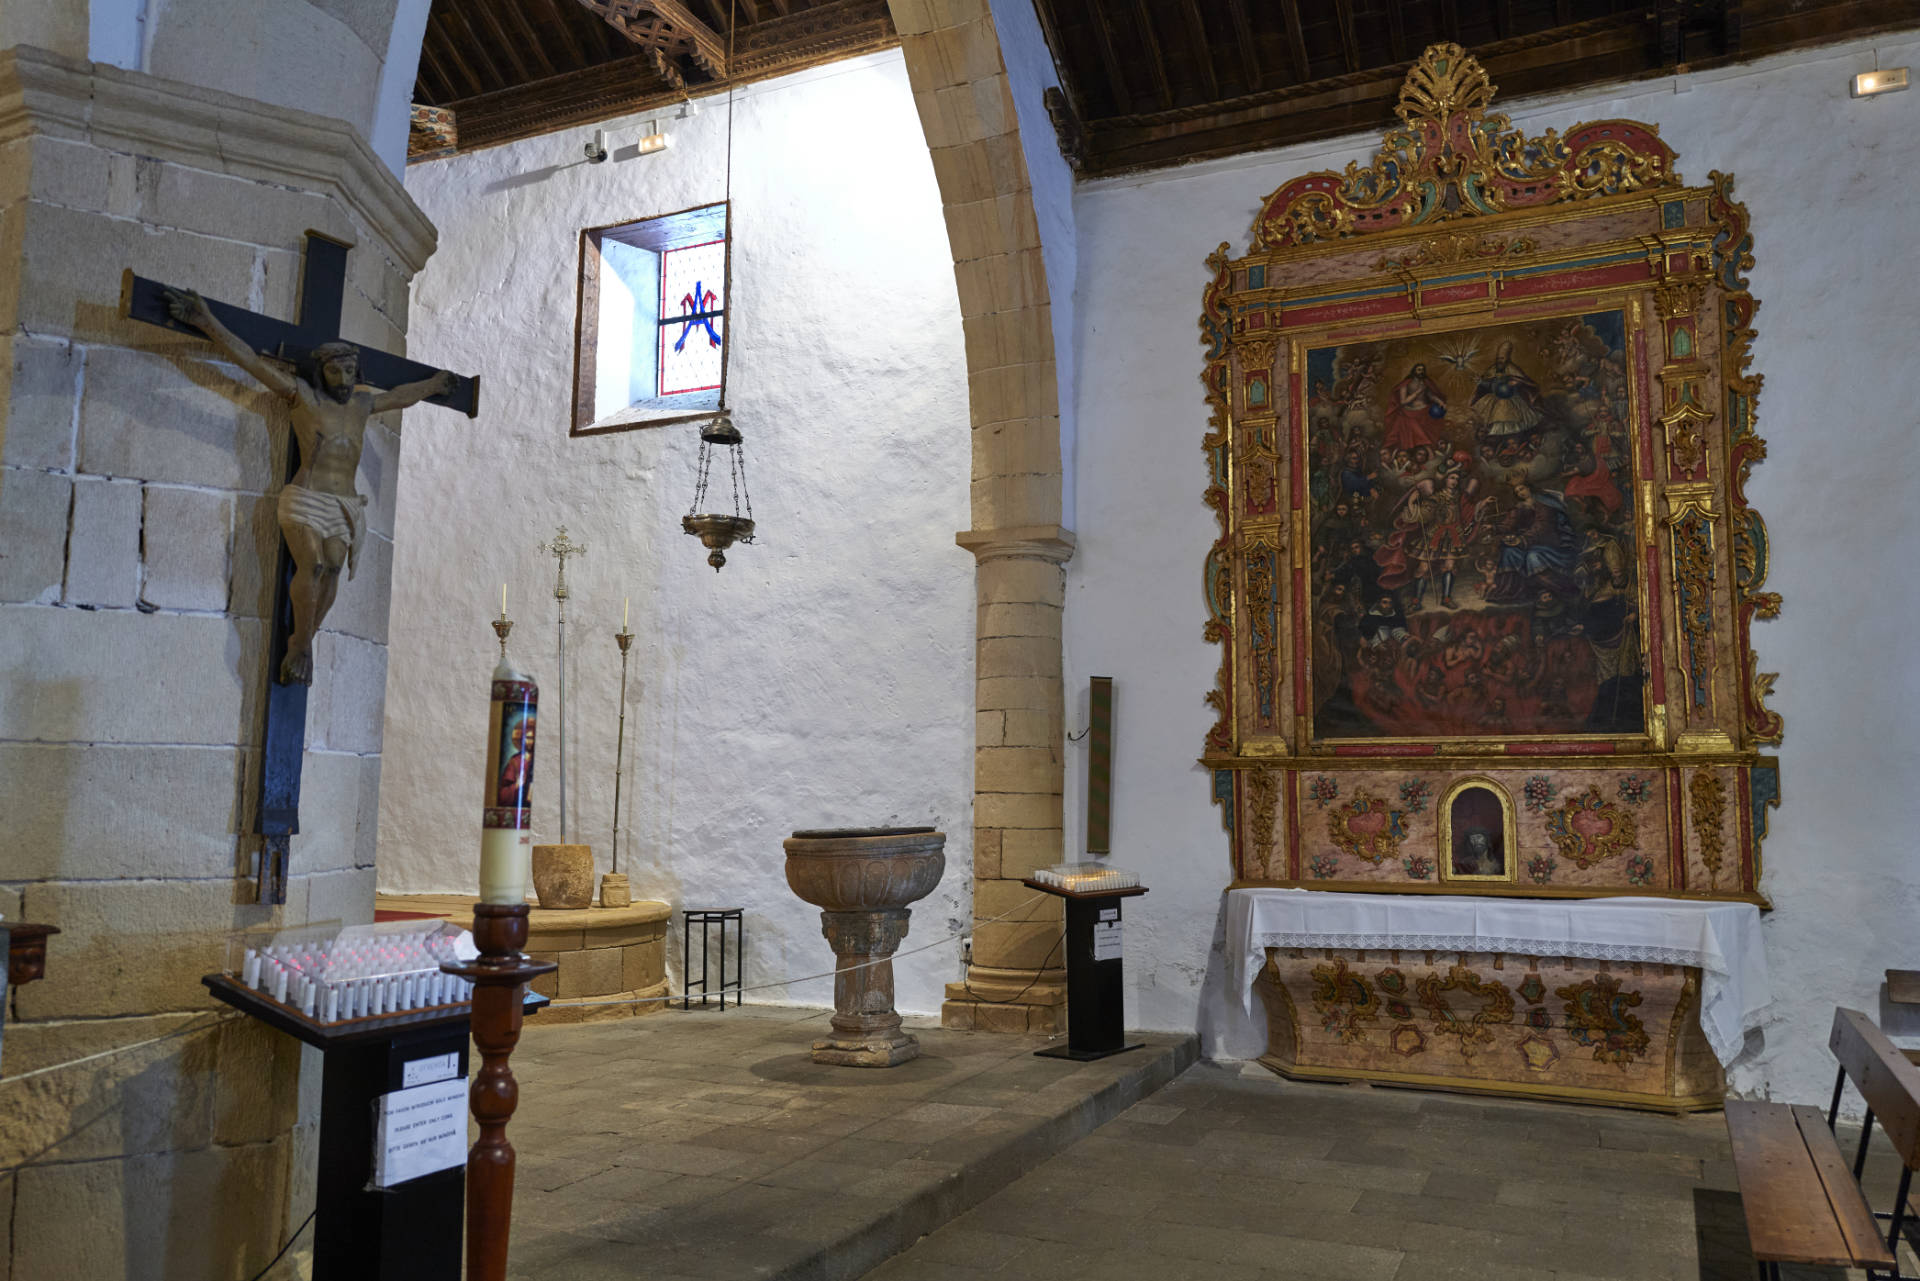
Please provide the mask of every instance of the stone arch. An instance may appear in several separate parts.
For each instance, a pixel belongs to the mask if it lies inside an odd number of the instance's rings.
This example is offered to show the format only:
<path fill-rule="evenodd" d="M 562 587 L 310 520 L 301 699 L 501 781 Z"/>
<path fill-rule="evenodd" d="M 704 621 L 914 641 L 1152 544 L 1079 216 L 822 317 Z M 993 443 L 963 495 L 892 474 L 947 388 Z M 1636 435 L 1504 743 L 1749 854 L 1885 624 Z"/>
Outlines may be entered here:
<path fill-rule="evenodd" d="M 965 334 L 972 444 L 971 528 L 957 538 L 977 559 L 973 956 L 966 983 L 950 985 L 942 1017 L 946 1026 L 1049 1032 L 1064 1028 L 1064 970 L 1057 950 L 1061 929 L 1058 899 L 1015 911 L 1031 895 L 1020 879 L 1060 859 L 1063 847 L 1063 701 L 1061 632 L 1065 562 L 1073 551 L 1073 535 L 1062 526 L 1063 466 L 1051 305 L 1033 196 L 1006 68 L 988 0 L 889 0 L 944 206 Z"/>

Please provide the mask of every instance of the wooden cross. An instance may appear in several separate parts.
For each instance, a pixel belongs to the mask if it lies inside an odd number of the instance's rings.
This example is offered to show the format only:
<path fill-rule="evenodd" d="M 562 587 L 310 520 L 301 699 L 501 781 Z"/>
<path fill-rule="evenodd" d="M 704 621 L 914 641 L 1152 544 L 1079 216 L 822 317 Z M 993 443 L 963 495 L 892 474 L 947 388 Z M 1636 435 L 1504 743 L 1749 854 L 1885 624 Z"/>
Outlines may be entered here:
<path fill-rule="evenodd" d="M 256 829 L 264 837 L 259 866 L 257 900 L 263 903 L 285 903 L 289 838 L 299 832 L 299 807 L 308 685 L 277 680 L 293 621 L 288 587 L 295 567 L 282 541 L 268 660 L 265 740 Z M 316 346 L 343 341 L 339 334 L 345 292 L 347 245 L 315 231 L 307 231 L 298 320 L 290 323 L 210 299 L 206 305 L 223 325 L 260 354 L 297 364 L 305 361 Z M 130 318 L 201 338 L 206 335 L 173 317 L 167 285 L 126 272 L 123 284 L 123 310 Z M 385 390 L 433 377 L 439 370 L 377 349 L 354 344 L 359 354 L 359 382 Z M 460 377 L 452 390 L 428 401 L 477 416 L 479 378 Z M 289 432 L 288 479 L 297 473 L 301 464 L 298 442 Z"/>

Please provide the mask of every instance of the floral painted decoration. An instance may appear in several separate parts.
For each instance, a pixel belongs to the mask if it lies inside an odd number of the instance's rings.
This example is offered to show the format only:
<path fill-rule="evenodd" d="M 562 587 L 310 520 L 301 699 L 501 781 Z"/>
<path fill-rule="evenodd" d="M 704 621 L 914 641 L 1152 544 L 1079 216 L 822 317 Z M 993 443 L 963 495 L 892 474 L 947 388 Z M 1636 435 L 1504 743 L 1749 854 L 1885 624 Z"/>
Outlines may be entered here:
<path fill-rule="evenodd" d="M 1619 978 L 1602 972 L 1582 983 L 1556 989 L 1555 994 L 1566 1003 L 1567 1027 L 1576 1043 L 1592 1048 L 1594 1060 L 1623 1067 L 1632 1060 L 1645 1055 L 1651 1040 L 1640 1019 L 1628 1011 L 1643 1002 L 1640 992 L 1621 992 Z"/>
<path fill-rule="evenodd" d="M 1309 785 L 1308 795 L 1322 808 L 1337 798 L 1339 794 L 1339 786 L 1337 780 L 1324 774 L 1314 776 Z"/>
<path fill-rule="evenodd" d="M 1643 855 L 1636 855 L 1628 859 L 1626 866 L 1630 885 L 1646 886 L 1651 884 L 1654 872 L 1654 865 L 1651 859 Z"/>
<path fill-rule="evenodd" d="M 1402 782 L 1399 789 L 1402 803 L 1411 812 L 1417 814 L 1424 813 L 1433 794 L 1432 785 L 1425 778 L 1414 778 Z"/>
<path fill-rule="evenodd" d="M 1638 806 L 1646 801 L 1652 781 L 1640 774 L 1632 774 L 1620 780 L 1618 786 L 1619 798 L 1628 804 Z"/>
<path fill-rule="evenodd" d="M 1338 873 L 1339 861 L 1337 856 L 1329 854 L 1319 854 L 1313 856 L 1309 861 L 1309 869 L 1313 877 L 1317 879 L 1331 879 Z"/>
<path fill-rule="evenodd" d="M 1526 808 L 1532 812 L 1544 812 L 1553 801 L 1558 790 L 1552 779 L 1545 775 L 1535 775 L 1529 777 L 1525 782 L 1523 791 Z"/>
<path fill-rule="evenodd" d="M 1431 878 L 1435 869 L 1434 860 L 1428 856 L 1415 854 L 1403 859 L 1402 866 L 1409 878 L 1416 880 L 1427 880 Z"/>
<path fill-rule="evenodd" d="M 1543 885 L 1550 882 L 1557 867 L 1557 862 L 1552 856 L 1543 854 L 1528 859 L 1524 867 L 1530 880 Z"/>

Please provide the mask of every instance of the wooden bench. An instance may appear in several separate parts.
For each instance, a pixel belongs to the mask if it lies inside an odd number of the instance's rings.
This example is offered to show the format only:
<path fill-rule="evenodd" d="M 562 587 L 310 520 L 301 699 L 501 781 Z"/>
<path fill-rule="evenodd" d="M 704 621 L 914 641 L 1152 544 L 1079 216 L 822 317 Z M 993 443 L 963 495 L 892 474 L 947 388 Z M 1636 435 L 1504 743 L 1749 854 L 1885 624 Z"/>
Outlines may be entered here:
<path fill-rule="evenodd" d="M 1837 1009 L 1828 1045 L 1840 1064 L 1831 1106 L 1825 1119 L 1812 1107 L 1749 1101 L 1728 1101 L 1725 1111 L 1752 1250 L 1762 1281 L 1779 1277 L 1779 1264 L 1792 1263 L 1865 1268 L 1870 1277 L 1900 1277 L 1895 1251 L 1906 1221 L 1911 1178 L 1920 1161 L 1920 1070 L 1860 1011 Z M 1876 1118 L 1902 1159 L 1903 1170 L 1891 1215 L 1875 1215 L 1859 1184 Z M 1851 1167 L 1839 1147 L 1833 1130 L 1845 1085 L 1851 1080 L 1868 1105 L 1862 1136 Z M 1879 1219 L 1891 1220 L 1883 1237 Z"/>

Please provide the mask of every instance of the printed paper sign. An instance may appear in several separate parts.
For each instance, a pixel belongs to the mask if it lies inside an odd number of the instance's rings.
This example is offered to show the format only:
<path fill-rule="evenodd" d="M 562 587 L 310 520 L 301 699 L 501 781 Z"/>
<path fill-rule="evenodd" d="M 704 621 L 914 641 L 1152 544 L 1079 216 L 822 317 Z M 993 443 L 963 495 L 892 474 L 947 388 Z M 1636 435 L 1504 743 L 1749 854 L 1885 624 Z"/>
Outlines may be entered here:
<path fill-rule="evenodd" d="M 1095 961 L 1118 960 L 1122 955 L 1122 925 L 1118 920 L 1109 922 L 1096 922 L 1093 933 L 1093 957 Z"/>
<path fill-rule="evenodd" d="M 466 1157 L 466 1081 L 457 1077 L 385 1094 L 375 1103 L 376 1117 L 374 1186 L 383 1188 L 463 1164 Z"/>

